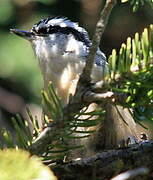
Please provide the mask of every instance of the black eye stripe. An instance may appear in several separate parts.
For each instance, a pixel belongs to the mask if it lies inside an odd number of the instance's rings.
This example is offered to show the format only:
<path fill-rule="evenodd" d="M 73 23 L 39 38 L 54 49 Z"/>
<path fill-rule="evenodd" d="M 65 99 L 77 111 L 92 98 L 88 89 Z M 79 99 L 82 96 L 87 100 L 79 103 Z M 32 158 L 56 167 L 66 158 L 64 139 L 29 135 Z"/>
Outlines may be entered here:
<path fill-rule="evenodd" d="M 68 34 L 66 35 L 70 34 L 74 35 L 75 39 L 76 39 L 83 42 L 88 46 L 90 46 L 90 41 L 85 38 L 84 36 L 85 35 L 81 33 L 74 29 L 75 28 L 70 27 L 66 27 L 54 26 L 49 26 L 51 27 L 46 27 L 36 28 L 38 29 L 34 28 L 32 30 L 33 32 L 39 35 L 44 34 L 48 35 L 47 34 L 59 33 Z"/>

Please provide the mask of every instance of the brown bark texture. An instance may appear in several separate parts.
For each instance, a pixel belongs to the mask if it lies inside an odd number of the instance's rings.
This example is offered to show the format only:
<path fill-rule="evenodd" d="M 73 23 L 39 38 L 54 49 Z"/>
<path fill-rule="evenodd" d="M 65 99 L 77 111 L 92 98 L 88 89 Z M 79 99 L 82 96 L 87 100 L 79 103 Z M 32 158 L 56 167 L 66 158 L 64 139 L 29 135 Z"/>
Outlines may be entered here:
<path fill-rule="evenodd" d="M 77 161 L 73 161 L 53 168 L 53 170 L 58 178 L 60 180 L 108 180 L 119 174 L 128 170 L 130 170 L 141 167 L 145 167 L 149 169 L 149 173 L 144 175 L 139 175 L 131 179 L 138 180 L 149 180 L 153 179 L 153 141 L 145 141 L 147 142 L 142 142 L 140 143 L 127 148 L 122 149 L 110 150 L 99 153 L 94 156 L 87 158 L 82 159 Z"/>

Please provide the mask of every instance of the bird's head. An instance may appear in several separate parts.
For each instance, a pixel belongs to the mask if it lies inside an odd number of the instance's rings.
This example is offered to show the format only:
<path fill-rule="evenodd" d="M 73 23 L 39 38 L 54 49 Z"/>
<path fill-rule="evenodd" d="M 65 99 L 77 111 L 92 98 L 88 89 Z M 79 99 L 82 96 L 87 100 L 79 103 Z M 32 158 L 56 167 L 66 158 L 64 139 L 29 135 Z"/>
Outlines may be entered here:
<path fill-rule="evenodd" d="M 62 55 L 70 52 L 71 55 L 75 54 L 79 56 L 80 55 L 85 55 L 87 50 L 90 46 L 91 44 L 87 31 L 76 23 L 73 22 L 64 17 L 58 17 L 50 18 L 51 17 L 44 19 L 40 20 L 37 24 L 34 25 L 30 31 L 26 31 L 15 29 L 11 29 L 10 31 L 15 34 L 25 39 L 29 40 L 32 44 L 36 53 L 40 59 L 39 54 L 40 54 L 44 57 L 48 55 L 50 53 L 60 54 Z M 43 51 L 42 53 L 40 52 Z"/>

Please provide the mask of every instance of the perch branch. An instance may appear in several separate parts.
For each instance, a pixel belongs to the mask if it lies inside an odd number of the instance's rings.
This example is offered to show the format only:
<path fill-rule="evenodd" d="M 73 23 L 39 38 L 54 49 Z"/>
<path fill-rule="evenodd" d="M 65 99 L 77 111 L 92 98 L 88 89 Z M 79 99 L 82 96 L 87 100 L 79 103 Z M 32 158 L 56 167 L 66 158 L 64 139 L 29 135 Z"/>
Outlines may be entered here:
<path fill-rule="evenodd" d="M 152 174 L 153 168 L 152 164 L 153 158 L 153 141 L 148 141 L 150 142 L 142 142 L 138 144 L 132 145 L 131 147 L 122 149 L 110 150 L 96 154 L 97 155 L 93 156 L 76 161 L 69 162 L 61 166 L 53 168 L 53 170 L 58 178 L 61 179 L 80 179 L 80 177 L 83 179 L 110 179 L 117 175 L 130 169 L 134 169 L 138 172 L 130 171 L 131 176 L 132 178 L 134 174 L 135 175 L 139 177 L 136 179 L 152 179 Z M 144 168 L 139 168 L 137 167 L 146 167 Z M 85 168 L 84 172 L 82 170 Z"/>
<path fill-rule="evenodd" d="M 125 102 L 126 96 L 127 98 L 126 94 L 121 93 L 117 93 L 110 91 L 100 93 L 96 93 L 92 91 L 87 91 L 83 94 L 82 98 L 83 102 L 93 103 L 96 102 L 106 103 L 111 102 L 109 103 L 113 102 L 112 103 L 116 102 L 120 103 Z"/>

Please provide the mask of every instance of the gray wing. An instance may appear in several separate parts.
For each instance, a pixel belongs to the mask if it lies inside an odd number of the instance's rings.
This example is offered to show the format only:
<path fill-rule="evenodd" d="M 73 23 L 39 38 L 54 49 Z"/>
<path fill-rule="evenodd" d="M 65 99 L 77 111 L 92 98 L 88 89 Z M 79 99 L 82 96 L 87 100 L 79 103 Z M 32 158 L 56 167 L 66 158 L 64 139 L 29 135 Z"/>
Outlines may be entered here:
<path fill-rule="evenodd" d="M 107 63 L 105 54 L 98 48 L 95 58 L 95 64 L 99 66 L 105 66 L 109 64 Z"/>

